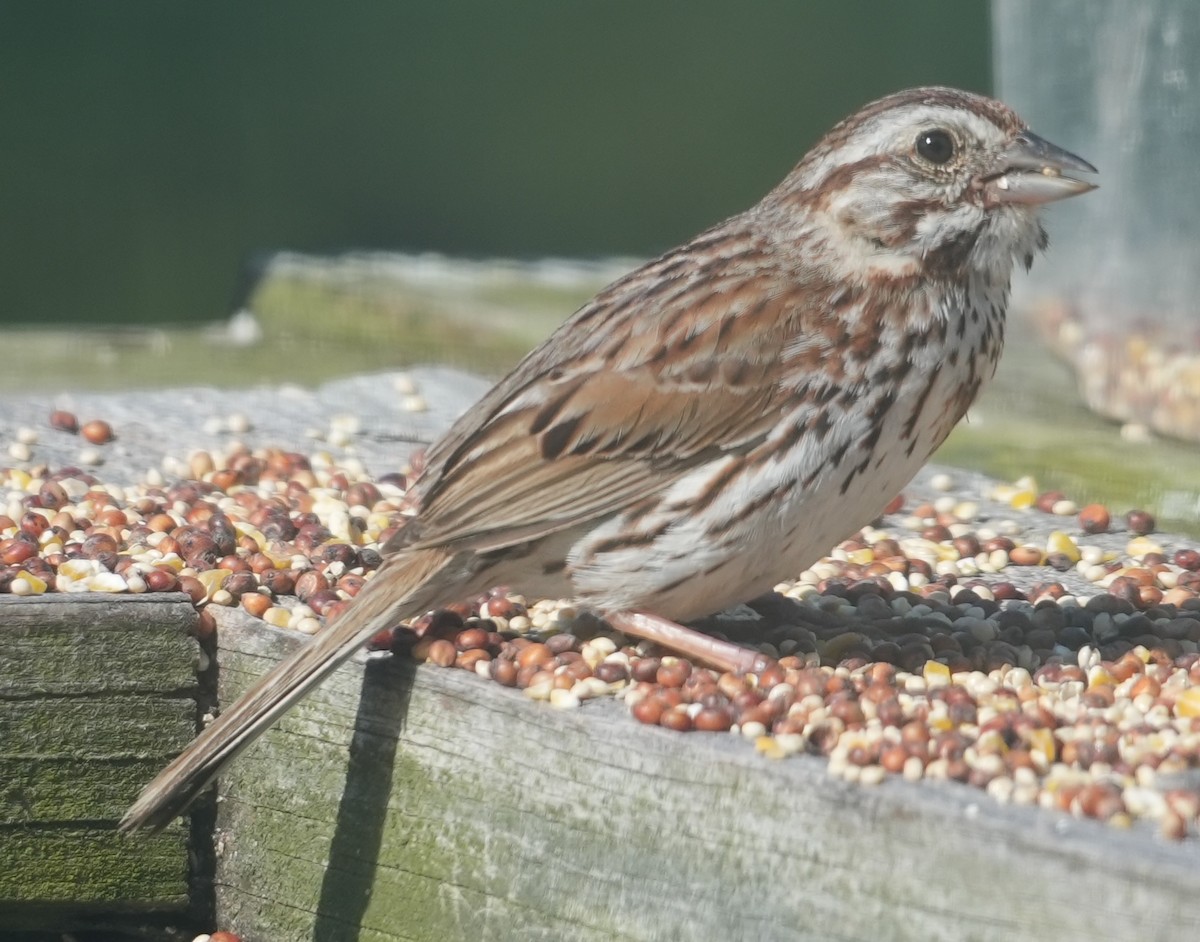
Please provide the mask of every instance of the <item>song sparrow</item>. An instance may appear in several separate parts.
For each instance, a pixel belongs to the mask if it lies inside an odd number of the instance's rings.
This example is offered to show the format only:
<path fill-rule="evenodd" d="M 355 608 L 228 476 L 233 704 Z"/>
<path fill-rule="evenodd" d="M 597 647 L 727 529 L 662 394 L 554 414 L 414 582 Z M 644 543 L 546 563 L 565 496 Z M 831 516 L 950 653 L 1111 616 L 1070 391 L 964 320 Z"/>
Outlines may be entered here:
<path fill-rule="evenodd" d="M 755 654 L 675 625 L 765 592 L 877 515 L 948 434 L 995 371 L 1014 261 L 1028 267 L 1047 239 L 1037 216 L 1038 205 L 1093 189 L 1070 172 L 1095 173 L 1090 164 L 1034 135 L 1008 106 L 949 88 L 918 88 L 877 100 L 833 128 L 762 202 L 634 271 L 590 300 L 468 412 L 428 451 L 427 464 L 412 493 L 417 513 L 386 547 L 385 562 L 341 618 L 260 680 L 148 786 L 120 824 L 124 830 L 161 827 L 183 810 L 225 764 L 377 631 L 443 603 L 505 583 L 537 596 L 569 597 L 604 614 L 614 626 L 731 670 L 752 668 Z"/>

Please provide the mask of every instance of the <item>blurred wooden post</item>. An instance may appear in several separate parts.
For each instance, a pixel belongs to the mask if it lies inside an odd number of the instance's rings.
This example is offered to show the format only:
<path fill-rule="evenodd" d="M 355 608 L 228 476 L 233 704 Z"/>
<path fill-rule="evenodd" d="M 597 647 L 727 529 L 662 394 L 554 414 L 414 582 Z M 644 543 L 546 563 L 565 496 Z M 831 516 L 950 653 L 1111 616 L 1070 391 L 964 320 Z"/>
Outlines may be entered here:
<path fill-rule="evenodd" d="M 181 821 L 154 838 L 133 840 L 117 835 L 114 825 L 143 784 L 194 736 L 197 722 L 197 644 L 188 634 L 197 616 L 186 595 L 49 595 L 30 598 L 0 597 L 0 929 L 67 930 L 147 924 L 146 913 L 176 917 L 199 905 L 189 863 L 190 828 Z"/>

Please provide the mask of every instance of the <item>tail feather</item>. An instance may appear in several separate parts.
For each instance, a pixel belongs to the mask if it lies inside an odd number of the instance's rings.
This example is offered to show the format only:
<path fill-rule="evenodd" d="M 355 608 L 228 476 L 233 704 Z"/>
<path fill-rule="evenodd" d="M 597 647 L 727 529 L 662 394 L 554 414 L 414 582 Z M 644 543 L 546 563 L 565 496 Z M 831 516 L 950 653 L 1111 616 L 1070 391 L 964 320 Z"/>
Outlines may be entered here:
<path fill-rule="evenodd" d="M 452 558 L 441 550 L 422 550 L 393 557 L 364 588 L 340 618 L 264 676 L 234 704 L 213 722 L 146 787 L 118 825 L 120 831 L 159 830 L 184 811 L 218 774 L 220 770 L 380 630 L 421 613 L 457 590 L 452 581 L 442 578 Z"/>

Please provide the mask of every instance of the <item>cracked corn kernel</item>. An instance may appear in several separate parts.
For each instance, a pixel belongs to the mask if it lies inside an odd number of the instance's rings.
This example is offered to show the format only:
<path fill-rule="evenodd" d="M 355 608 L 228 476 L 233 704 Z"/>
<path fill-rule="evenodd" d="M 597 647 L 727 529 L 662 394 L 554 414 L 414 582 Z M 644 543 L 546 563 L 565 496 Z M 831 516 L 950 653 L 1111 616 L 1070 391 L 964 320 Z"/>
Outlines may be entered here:
<path fill-rule="evenodd" d="M 194 577 L 204 586 L 206 597 L 210 599 L 222 588 L 224 584 L 233 573 L 227 569 L 212 569 L 199 572 Z"/>
<path fill-rule="evenodd" d="M 1177 699 L 1175 705 L 1175 716 L 1182 718 L 1192 719 L 1200 717 L 1200 686 L 1187 688 Z"/>
<path fill-rule="evenodd" d="M 1053 531 L 1047 539 L 1047 552 L 1052 553 L 1060 553 L 1066 556 L 1072 564 L 1080 562 L 1081 552 L 1078 546 L 1070 536 L 1061 531 Z"/>
<path fill-rule="evenodd" d="M 948 666 L 937 661 L 926 661 L 923 670 L 923 676 L 927 689 L 933 689 L 948 686 L 951 681 L 951 672 Z"/>
<path fill-rule="evenodd" d="M 23 571 L 11 582 L 10 591 L 13 595 L 24 596 L 39 595 L 45 593 L 47 589 L 47 583 L 35 575 Z"/>
<path fill-rule="evenodd" d="M 1014 491 L 1008 500 L 1009 505 L 1014 509 L 1021 510 L 1030 509 L 1036 503 L 1037 495 L 1035 491 L 1027 489 L 1019 489 Z"/>
<path fill-rule="evenodd" d="M 1155 541 L 1144 536 L 1137 536 L 1130 540 L 1126 548 L 1126 554 L 1136 559 L 1140 559 L 1150 553 L 1163 554 L 1163 547 Z"/>
<path fill-rule="evenodd" d="M 275 627 L 283 628 L 287 627 L 291 617 L 290 612 L 285 608 L 277 606 L 272 606 L 265 611 L 262 616 L 262 620 Z"/>
<path fill-rule="evenodd" d="M 1057 744 L 1052 731 L 1045 728 L 1038 728 L 1031 731 L 1029 735 L 1029 746 L 1031 754 L 1048 766 L 1057 759 Z"/>

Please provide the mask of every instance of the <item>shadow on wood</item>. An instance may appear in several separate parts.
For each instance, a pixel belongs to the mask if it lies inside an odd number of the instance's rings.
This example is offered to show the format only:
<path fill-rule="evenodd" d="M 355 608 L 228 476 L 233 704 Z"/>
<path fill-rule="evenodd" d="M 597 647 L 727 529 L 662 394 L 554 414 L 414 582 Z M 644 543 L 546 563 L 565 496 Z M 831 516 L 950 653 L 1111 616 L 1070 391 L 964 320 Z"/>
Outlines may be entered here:
<path fill-rule="evenodd" d="M 398 741 L 397 734 L 402 735 L 412 677 L 396 685 L 396 672 L 387 670 L 386 662 L 373 660 L 364 665 L 362 692 L 349 749 L 345 785 L 335 816 L 329 855 L 330 864 L 323 878 L 313 934 L 314 942 L 358 939 L 357 930 L 367 915 L 373 884 L 372 862 L 380 857 L 393 781 L 393 769 Z"/>

